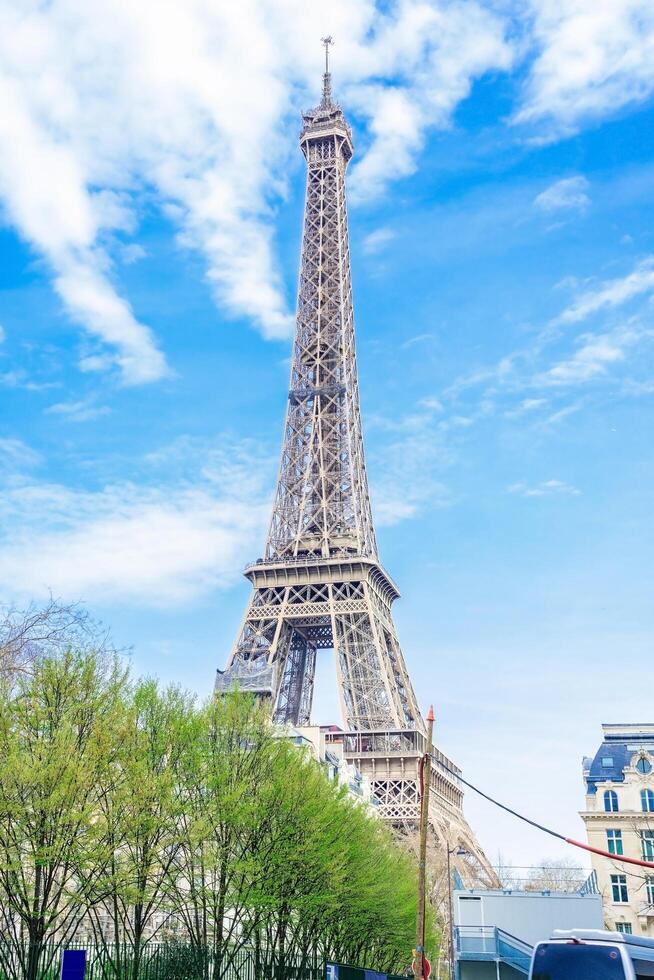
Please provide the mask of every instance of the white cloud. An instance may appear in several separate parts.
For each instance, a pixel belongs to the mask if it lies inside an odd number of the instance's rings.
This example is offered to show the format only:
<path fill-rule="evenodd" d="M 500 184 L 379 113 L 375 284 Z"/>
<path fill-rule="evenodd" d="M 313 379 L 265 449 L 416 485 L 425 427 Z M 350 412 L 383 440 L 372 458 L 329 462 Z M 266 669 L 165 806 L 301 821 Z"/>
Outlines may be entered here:
<path fill-rule="evenodd" d="M 590 185 L 586 178 L 580 175 L 574 177 L 561 179 L 550 186 L 535 198 L 534 205 L 539 209 L 546 212 L 565 210 L 582 210 L 591 202 L 587 192 Z"/>
<path fill-rule="evenodd" d="M 31 391 L 42 391 L 61 387 L 61 382 L 40 382 L 32 380 L 26 372 L 22 370 L 13 370 L 0 374 L 0 386 L 10 388 L 21 389 Z"/>
<path fill-rule="evenodd" d="M 434 396 L 429 396 L 419 401 L 419 407 L 424 408 L 432 412 L 439 412 L 443 411 L 443 405 L 440 399 Z M 424 335 L 425 337 L 432 335 Z"/>
<path fill-rule="evenodd" d="M 510 419 L 521 418 L 527 414 L 543 407 L 547 404 L 547 400 L 542 398 L 525 398 L 514 408 L 508 409 L 504 412 L 504 416 Z"/>
<path fill-rule="evenodd" d="M 507 487 L 507 492 L 526 497 L 539 497 L 557 495 L 579 496 L 581 491 L 566 482 L 555 479 L 551 479 L 532 486 L 523 481 L 518 482 Z"/>
<path fill-rule="evenodd" d="M 50 264 L 55 285 L 69 313 L 99 345 L 83 363 L 88 370 L 117 365 L 128 383 L 152 381 L 166 373 L 165 360 L 151 331 L 141 322 L 115 280 L 110 254 L 130 262 L 136 254 L 112 243 L 112 233 L 135 231 L 142 197 L 155 201 L 180 228 L 180 241 L 202 252 L 217 301 L 233 315 L 250 319 L 266 337 L 287 337 L 293 324 L 273 251 L 274 205 L 285 192 L 289 161 L 297 161 L 298 109 L 316 102 L 321 63 L 320 36 L 329 30 L 338 38 L 334 54 L 335 90 L 360 114 L 369 148 L 360 161 L 354 182 L 360 197 L 381 191 L 390 178 L 412 172 L 427 127 L 447 125 L 452 112 L 481 73 L 510 65 L 512 52 L 504 37 L 506 21 L 474 0 L 405 0 L 390 8 L 364 0 L 333 0 L 328 11 L 303 0 L 242 0 L 238 4 L 201 0 L 187 2 L 67 0 L 25 7 L 0 0 L 1 119 L 0 194 L 11 222 Z"/>
<path fill-rule="evenodd" d="M 46 409 L 46 414 L 60 415 L 69 421 L 77 422 L 90 421 L 103 416 L 109 414 L 110 410 L 108 406 L 97 406 L 87 399 L 73 402 L 62 402 L 53 404 Z"/>
<path fill-rule="evenodd" d="M 442 479 L 443 472 L 453 459 L 453 451 L 444 443 L 444 435 L 448 429 L 466 427 L 471 421 L 460 417 L 445 420 L 439 417 L 443 407 L 436 398 L 427 398 L 420 402 L 414 411 L 398 418 L 373 417 L 371 428 L 383 431 L 381 443 L 376 440 L 371 441 L 369 454 L 373 511 L 376 524 L 380 526 L 391 526 L 419 515 L 428 507 L 445 507 L 451 504 L 451 493 Z"/>
<path fill-rule="evenodd" d="M 395 237 L 395 233 L 389 228 L 383 227 L 377 229 L 370 233 L 364 238 L 362 246 L 364 254 L 377 254 Z"/>
<path fill-rule="evenodd" d="M 154 606 L 188 602 L 215 589 L 230 586 L 240 575 L 244 554 L 254 556 L 261 547 L 269 505 L 260 478 L 260 460 L 230 447 L 212 452 L 205 447 L 195 455 L 193 472 L 185 480 L 167 476 L 173 455 L 166 456 L 161 472 L 168 477 L 147 485 L 123 482 L 92 491 L 27 480 L 6 484 L 0 499 L 0 592 L 9 597 L 37 596 L 49 590 L 69 600 L 84 599 L 99 603 L 132 602 Z M 213 462 L 211 471 L 200 472 L 201 465 L 208 459 Z M 188 467 L 193 446 L 189 444 L 184 466 Z"/>
<path fill-rule="evenodd" d="M 134 242 L 123 246 L 120 251 L 120 256 L 123 263 L 129 265 L 136 263 L 147 256 L 147 251 L 141 244 Z"/>
<path fill-rule="evenodd" d="M 416 157 L 430 127 L 448 127 L 455 107 L 469 95 L 474 79 L 492 70 L 509 69 L 515 53 L 506 38 L 508 25 L 491 9 L 477 2 L 439 2 L 428 4 L 406 0 L 396 7 L 396 17 L 376 15 L 380 26 L 374 34 L 368 51 L 362 51 L 359 57 L 369 63 L 370 71 L 361 77 L 358 84 L 347 89 L 348 102 L 369 118 L 369 132 L 373 141 L 362 161 L 355 166 L 352 182 L 352 194 L 355 200 L 367 200 L 383 191 L 389 181 L 412 173 L 416 166 Z M 390 85 L 368 79 L 393 79 Z"/>
<path fill-rule="evenodd" d="M 605 308 L 617 307 L 642 294 L 654 290 L 654 256 L 648 256 L 637 265 L 633 272 L 624 277 L 603 282 L 596 289 L 585 292 L 579 297 L 557 317 L 555 322 L 564 323 L 572 323 L 581 321 L 593 313 Z"/>
<path fill-rule="evenodd" d="M 654 90 L 654 7 L 649 0 L 531 0 L 532 26 L 532 42 L 536 50 L 536 58 L 526 82 L 522 105 L 515 117 L 517 123 L 538 123 L 540 139 L 572 133 L 585 123 L 614 113 L 624 106 L 644 101 Z"/>
<path fill-rule="evenodd" d="M 421 333 L 409 338 L 400 345 L 402 349 L 408 349 L 414 346 L 421 344 L 433 342 L 435 339 L 435 335 L 430 333 Z"/>
<path fill-rule="evenodd" d="M 34 450 L 20 439 L 11 437 L 2 437 L 0 440 L 0 470 L 8 471 L 12 474 L 25 469 L 30 469 L 38 465 L 41 461 L 40 455 Z"/>
<path fill-rule="evenodd" d="M 580 399 L 570 404 L 562 406 L 561 408 L 552 413 L 545 419 L 543 424 L 545 427 L 555 425 L 581 410 L 584 404 L 583 400 Z"/>
<path fill-rule="evenodd" d="M 583 383 L 605 375 L 612 366 L 625 360 L 627 350 L 649 334 L 648 332 L 633 326 L 626 326 L 601 334 L 585 334 L 580 337 L 581 345 L 572 356 L 561 361 L 535 379 L 537 383 L 549 385 L 565 385 Z"/>
<path fill-rule="evenodd" d="M 135 319 L 129 306 L 115 291 L 104 276 L 94 267 L 93 263 L 83 259 L 62 263 L 55 279 L 55 287 L 73 319 L 79 322 L 88 332 L 116 350 L 115 355 L 95 355 L 83 357 L 80 363 L 83 370 L 100 370 L 112 363 L 117 363 L 126 383 L 145 383 L 158 380 L 167 374 L 166 360 L 158 349 L 151 331 Z"/>

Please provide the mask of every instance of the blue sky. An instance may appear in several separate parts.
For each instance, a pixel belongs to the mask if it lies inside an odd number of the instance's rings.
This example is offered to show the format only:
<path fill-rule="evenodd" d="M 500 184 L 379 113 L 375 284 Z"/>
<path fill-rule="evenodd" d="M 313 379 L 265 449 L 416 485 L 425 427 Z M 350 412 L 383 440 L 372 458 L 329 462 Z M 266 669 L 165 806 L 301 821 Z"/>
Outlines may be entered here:
<path fill-rule="evenodd" d="M 249 593 L 240 570 L 262 551 L 281 438 L 303 199 L 303 162 L 298 147 L 299 109 L 316 103 L 320 81 L 320 35 L 334 33 L 334 88 L 354 128 L 357 152 L 350 180 L 350 226 L 366 447 L 383 561 L 402 591 L 395 617 L 420 702 L 436 706 L 438 743 L 484 788 L 571 836 L 581 836 L 581 756 L 595 750 L 602 721 L 651 721 L 652 555 L 654 280 L 654 14 L 648 0 L 539 0 L 533 4 L 446 2 L 279 4 L 253 0 L 233 6 L 201 0 L 182 5 L 143 4 L 77 5 L 60 0 L 44 8 L 0 4 L 0 202 L 0 597 L 20 605 L 48 593 L 84 603 L 132 653 L 134 668 L 207 694 L 232 645 Z M 467 813 L 488 853 L 525 864 L 565 853 L 469 796 Z M 333 669 L 322 657 L 315 717 L 332 721 L 336 710 Z"/>

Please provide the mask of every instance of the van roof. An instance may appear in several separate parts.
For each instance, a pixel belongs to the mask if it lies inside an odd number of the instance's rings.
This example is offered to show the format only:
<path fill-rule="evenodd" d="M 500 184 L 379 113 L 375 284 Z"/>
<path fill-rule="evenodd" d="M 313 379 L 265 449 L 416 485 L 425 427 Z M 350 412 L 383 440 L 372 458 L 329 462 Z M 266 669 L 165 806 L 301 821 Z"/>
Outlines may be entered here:
<path fill-rule="evenodd" d="M 619 943 L 636 946 L 650 950 L 654 953 L 654 939 L 625 933 L 600 930 L 584 929 L 563 930 L 557 929 L 552 932 L 551 940 L 572 940 Z"/>

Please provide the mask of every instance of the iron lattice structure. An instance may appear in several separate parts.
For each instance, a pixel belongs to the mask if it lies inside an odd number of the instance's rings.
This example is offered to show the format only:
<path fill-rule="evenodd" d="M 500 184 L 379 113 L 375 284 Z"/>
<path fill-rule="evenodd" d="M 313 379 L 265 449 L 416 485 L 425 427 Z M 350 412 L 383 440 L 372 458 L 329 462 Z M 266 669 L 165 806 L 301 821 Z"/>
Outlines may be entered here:
<path fill-rule="evenodd" d="M 276 723 L 306 726 L 310 720 L 317 650 L 334 649 L 342 716 L 348 731 L 361 737 L 343 751 L 371 776 L 381 814 L 396 824 L 415 824 L 419 812 L 416 739 L 424 741 L 425 729 L 392 619 L 391 606 L 400 593 L 380 563 L 373 524 L 364 455 L 356 355 L 345 185 L 346 170 L 353 153 L 352 133 L 340 107 L 332 101 L 330 76 L 327 63 L 320 106 L 304 115 L 300 144 L 308 166 L 295 338 L 279 476 L 264 557 L 245 569 L 254 588 L 241 630 L 224 672 L 218 671 L 216 690 L 225 690 L 235 685 L 270 700 Z M 447 827 L 458 820 L 461 841 L 488 866 L 461 814 L 462 794 L 456 768 L 434 749 L 432 781 L 436 809 L 433 826 Z"/>
<path fill-rule="evenodd" d="M 329 72 L 325 72 L 322 102 L 304 117 L 301 146 L 307 162 L 307 185 L 295 339 L 279 478 L 264 558 L 245 570 L 255 589 L 226 672 L 218 677 L 222 687 L 236 679 L 241 685 L 273 700 L 275 721 L 300 725 L 309 723 L 316 653 L 319 648 L 335 649 L 344 720 L 352 730 L 421 726 L 421 718 L 391 616 L 391 603 L 399 593 L 379 562 L 368 491 L 359 402 L 345 186 L 346 167 L 353 154 L 352 133 L 340 108 L 331 100 Z"/>

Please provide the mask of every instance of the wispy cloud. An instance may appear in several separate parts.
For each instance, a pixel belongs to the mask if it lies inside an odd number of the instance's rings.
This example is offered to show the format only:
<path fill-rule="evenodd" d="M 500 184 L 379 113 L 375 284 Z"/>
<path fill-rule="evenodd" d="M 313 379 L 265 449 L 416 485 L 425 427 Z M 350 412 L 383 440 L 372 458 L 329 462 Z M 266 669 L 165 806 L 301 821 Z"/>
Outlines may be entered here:
<path fill-rule="evenodd" d="M 566 385 L 583 383 L 604 375 L 614 365 L 625 360 L 628 348 L 632 347 L 648 333 L 636 327 L 623 327 L 601 334 L 584 334 L 579 338 L 580 346 L 572 356 L 557 363 L 535 379 L 539 383 L 553 385 Z"/>
<path fill-rule="evenodd" d="M 186 479 L 170 476 L 166 465 L 161 467 L 161 479 L 145 483 L 120 482 L 92 490 L 81 490 L 56 483 L 38 482 L 26 476 L 20 483 L 8 481 L 0 495 L 0 592 L 9 597 L 37 596 L 49 590 L 68 599 L 87 599 L 102 604 L 120 601 L 156 606 L 190 602 L 212 591 L 230 586 L 239 576 L 244 555 L 254 555 L 260 546 L 269 507 L 267 490 L 262 475 L 261 458 L 232 445 L 217 449 L 203 448 L 189 469 L 189 446 L 186 450 Z"/>
<path fill-rule="evenodd" d="M 556 182 L 537 195 L 534 201 L 535 207 L 544 212 L 553 212 L 565 210 L 582 210 L 587 207 L 590 202 L 590 198 L 588 194 L 589 181 L 584 177 L 580 175 L 574 177 L 562 179 Z"/>
<path fill-rule="evenodd" d="M 409 338 L 401 344 L 401 349 L 408 349 L 414 346 L 421 344 L 433 342 L 435 339 L 435 335 L 431 333 L 421 333 Z"/>
<path fill-rule="evenodd" d="M 561 422 L 580 411 L 583 407 L 585 403 L 583 399 L 578 399 L 571 403 L 566 404 L 547 415 L 542 424 L 545 428 L 558 425 Z"/>
<path fill-rule="evenodd" d="M 61 382 L 55 382 L 37 381 L 33 379 L 23 370 L 12 370 L 0 374 L 0 387 L 20 389 L 37 392 L 61 387 Z"/>
<path fill-rule="evenodd" d="M 521 400 L 516 407 L 506 410 L 504 414 L 506 418 L 515 419 L 520 418 L 530 413 L 542 408 L 547 404 L 547 400 L 543 398 L 527 398 Z"/>
<path fill-rule="evenodd" d="M 50 406 L 45 410 L 47 414 L 59 415 L 72 422 L 78 422 L 91 421 L 110 413 L 110 408 L 107 406 L 99 406 L 88 400 L 80 400 L 80 401 L 56 403 Z"/>
<path fill-rule="evenodd" d="M 129 265 L 133 264 L 146 257 L 147 253 L 145 248 L 138 243 L 134 242 L 123 246 L 120 251 L 120 256 L 123 263 Z"/>
<path fill-rule="evenodd" d="M 531 40 L 536 52 L 535 61 L 526 79 L 521 106 L 515 116 L 517 123 L 539 123 L 539 139 L 569 134 L 585 124 L 614 113 L 625 105 L 642 102 L 654 91 L 654 9 L 649 0 L 601 0 L 583 4 L 575 0 L 531 0 Z"/>
<path fill-rule="evenodd" d="M 131 306 L 112 263 L 113 252 L 122 263 L 141 257 L 138 243 L 111 245 L 112 237 L 135 234 L 143 191 L 178 226 L 181 242 L 201 252 L 217 302 L 233 317 L 246 318 L 267 338 L 284 338 L 292 331 L 293 320 L 275 256 L 273 234 L 276 205 L 285 194 L 291 154 L 297 154 L 298 109 L 316 102 L 320 79 L 320 36 L 332 28 L 339 35 L 333 58 L 336 89 L 358 113 L 369 147 L 354 169 L 353 192 L 361 197 L 382 192 L 391 179 L 411 172 L 429 126 L 447 126 L 452 113 L 479 76 L 512 63 L 507 20 L 474 0 L 444 0 L 433 6 L 411 0 L 392 7 L 333 0 L 328 13 L 298 0 L 280 6 L 272 0 L 249 0 L 233 5 L 191 0 L 183 4 L 88 2 L 74 7 L 65 0 L 22 10 L 4 5 L 0 25 L 0 99 L 4 108 L 0 121 L 0 192 L 9 220 L 49 263 L 54 286 L 70 316 L 98 346 L 82 362 L 87 371 L 117 366 L 126 382 L 143 383 L 163 377 L 168 367 L 156 336 Z"/>
<path fill-rule="evenodd" d="M 640 262 L 632 272 L 623 277 L 602 282 L 596 288 L 583 293 L 555 319 L 555 323 L 572 323 L 582 321 L 592 314 L 603 309 L 621 306 L 635 297 L 654 290 L 654 256 L 649 256 Z"/>
<path fill-rule="evenodd" d="M 20 439 L 13 437 L 2 437 L 0 441 L 0 471 L 8 472 L 13 476 L 18 471 L 29 470 L 39 465 L 41 461 L 41 455 Z"/>
<path fill-rule="evenodd" d="M 563 481 L 556 479 L 550 479 L 534 485 L 530 485 L 523 481 L 518 482 L 507 487 L 507 492 L 525 497 L 564 496 L 578 496 L 582 493 L 577 488 Z"/>
<path fill-rule="evenodd" d="M 473 421 L 462 416 L 442 416 L 442 405 L 438 399 L 430 397 L 419 402 L 412 411 L 394 418 L 372 417 L 370 427 L 383 433 L 383 439 L 372 441 L 369 447 L 372 501 L 375 520 L 379 526 L 390 526 L 415 517 L 428 508 L 450 506 L 453 495 L 442 478 L 455 457 L 455 451 L 449 443 L 448 433 L 467 428 Z"/>
<path fill-rule="evenodd" d="M 373 231 L 366 236 L 363 241 L 362 247 L 364 254 L 371 255 L 377 254 L 384 249 L 387 244 L 396 236 L 392 229 L 385 227 L 381 227 Z"/>

